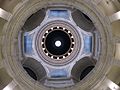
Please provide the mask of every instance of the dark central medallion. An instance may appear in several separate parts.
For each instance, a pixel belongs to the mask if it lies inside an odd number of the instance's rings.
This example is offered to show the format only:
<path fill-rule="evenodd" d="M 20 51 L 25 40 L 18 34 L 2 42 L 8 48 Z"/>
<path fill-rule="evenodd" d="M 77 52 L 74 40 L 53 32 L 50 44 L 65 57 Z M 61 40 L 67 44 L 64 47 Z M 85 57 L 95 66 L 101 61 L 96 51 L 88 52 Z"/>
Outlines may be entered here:
<path fill-rule="evenodd" d="M 61 30 L 57 30 L 56 28 L 56 30 L 49 33 L 46 38 L 45 43 L 46 48 L 51 54 L 56 55 L 63 55 L 70 49 L 71 43 L 70 36 L 65 32 Z"/>
<path fill-rule="evenodd" d="M 54 59 L 61 59 L 66 57 L 70 55 L 73 49 L 74 45 L 74 40 L 72 35 L 70 31 L 64 28 L 57 26 L 59 27 L 54 27 L 46 31 L 42 40 L 43 48 L 43 49 L 46 54 L 47 55 Z"/>

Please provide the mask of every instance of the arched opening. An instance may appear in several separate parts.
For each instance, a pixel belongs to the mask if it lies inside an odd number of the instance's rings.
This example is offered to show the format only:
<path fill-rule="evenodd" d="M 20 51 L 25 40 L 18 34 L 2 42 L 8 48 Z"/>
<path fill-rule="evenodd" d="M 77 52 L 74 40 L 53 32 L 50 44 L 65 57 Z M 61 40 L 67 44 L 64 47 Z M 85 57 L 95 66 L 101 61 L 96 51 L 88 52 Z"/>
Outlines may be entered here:
<path fill-rule="evenodd" d="M 23 66 L 23 67 L 30 76 L 35 80 L 37 80 L 37 76 L 34 72 L 33 70 L 28 67 Z"/>
<path fill-rule="evenodd" d="M 78 82 L 84 78 L 86 77 L 84 76 L 87 76 L 94 67 L 96 63 L 96 60 L 91 57 L 85 57 L 83 58 L 76 62 L 76 63 L 73 67 L 72 72 L 71 70 L 71 74 L 75 82 Z"/>
<path fill-rule="evenodd" d="M 34 80 L 39 81 L 43 80 L 46 76 L 46 71 L 42 65 L 41 63 L 36 60 L 32 58 L 28 58 L 22 61 L 23 64 L 22 65 L 24 69 L 28 74 L 30 76 L 34 79 Z"/>
<path fill-rule="evenodd" d="M 75 9 L 72 13 L 72 17 L 74 21 L 77 25 L 78 26 L 82 29 L 88 32 L 92 32 L 93 28 L 95 27 L 92 21 L 87 15 L 76 9 L 76 11 Z"/>
<path fill-rule="evenodd" d="M 81 72 L 80 79 L 81 80 L 85 77 L 87 76 L 88 73 L 89 75 L 90 71 L 96 66 L 89 66 L 87 67 Z"/>

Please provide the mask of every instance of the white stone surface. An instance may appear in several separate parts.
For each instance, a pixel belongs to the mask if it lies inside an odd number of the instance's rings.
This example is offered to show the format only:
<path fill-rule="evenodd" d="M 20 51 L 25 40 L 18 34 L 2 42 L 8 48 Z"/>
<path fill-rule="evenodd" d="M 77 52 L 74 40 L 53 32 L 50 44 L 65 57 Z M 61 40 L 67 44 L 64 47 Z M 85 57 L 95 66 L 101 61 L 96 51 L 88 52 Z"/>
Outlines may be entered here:
<path fill-rule="evenodd" d="M 1 8 L 0 9 L 0 17 L 8 21 L 9 21 L 9 19 L 12 15 L 12 14 L 8 12 Z"/>

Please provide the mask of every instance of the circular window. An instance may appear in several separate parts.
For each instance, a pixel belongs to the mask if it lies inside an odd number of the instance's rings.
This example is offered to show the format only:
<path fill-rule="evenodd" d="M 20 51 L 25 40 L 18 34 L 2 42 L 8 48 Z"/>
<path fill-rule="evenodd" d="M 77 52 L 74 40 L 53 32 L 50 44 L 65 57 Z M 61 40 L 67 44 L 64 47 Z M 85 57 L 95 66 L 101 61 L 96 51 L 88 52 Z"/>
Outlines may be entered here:
<path fill-rule="evenodd" d="M 63 29 L 62 27 L 55 27 L 51 29 L 45 32 L 47 33 L 44 34 L 44 38 L 42 40 L 42 47 L 44 51 L 46 54 L 47 55 L 54 59 L 61 59 L 68 56 L 69 55 L 70 55 L 74 47 L 74 39 L 72 35 L 67 29 Z"/>
<path fill-rule="evenodd" d="M 68 34 L 63 31 L 59 30 L 57 30 L 50 32 L 47 36 L 45 42 L 46 49 L 53 55 L 58 55 L 56 56 L 63 55 L 67 52 L 68 52 L 69 48 L 70 50 L 71 43 L 70 36 L 69 38 Z"/>

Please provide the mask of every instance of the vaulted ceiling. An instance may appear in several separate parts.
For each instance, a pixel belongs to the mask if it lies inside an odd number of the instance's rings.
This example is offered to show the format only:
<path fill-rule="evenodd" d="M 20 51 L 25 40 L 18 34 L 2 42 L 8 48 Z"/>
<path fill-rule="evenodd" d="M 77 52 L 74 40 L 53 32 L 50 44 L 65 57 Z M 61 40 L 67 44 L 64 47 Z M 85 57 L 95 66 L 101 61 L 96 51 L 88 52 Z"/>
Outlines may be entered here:
<path fill-rule="evenodd" d="M 0 90 L 67 90 L 120 90 L 120 0 L 0 0 Z M 93 22 L 95 26 L 99 31 L 102 44 L 100 50 L 101 48 L 100 56 L 97 61 L 92 58 L 84 58 L 77 62 L 75 68 L 73 68 L 71 72 L 73 76 L 78 77 L 80 73 L 77 73 L 78 70 L 79 72 L 82 68 L 86 68 L 82 66 L 85 65 L 94 65 L 95 67 L 86 77 L 85 79 L 84 79 L 72 86 L 60 88 L 48 87 L 41 84 L 41 77 L 45 76 L 45 71 L 42 65 L 37 63 L 33 58 L 23 57 L 20 55 L 18 55 L 22 53 L 15 53 L 20 51 L 16 46 L 20 46 L 20 43 L 18 39 L 20 29 L 31 29 L 33 30 L 32 26 L 37 26 L 38 24 L 32 22 L 36 21 L 38 23 L 42 21 L 44 19 L 40 17 L 46 16 L 45 15 L 44 11 L 38 11 L 42 9 L 46 10 L 52 6 L 56 7 L 60 5 L 68 6 L 73 9 L 72 11 L 74 12 L 74 7 L 88 15 L 89 17 Z M 39 74 L 35 77 L 38 77 L 39 81 L 37 81 L 30 77 L 30 76 L 27 71 L 26 72 L 23 68 L 25 64 L 25 66 L 27 65 L 34 69 L 32 70 L 35 71 Z M 82 21 L 76 20 L 79 18 L 75 18 L 80 14 L 76 11 L 74 15 L 73 16 L 74 21 L 78 22 L 78 27 L 81 22 L 84 26 L 84 28 L 91 27 L 90 24 L 85 21 L 83 21 L 81 17 L 79 17 Z M 95 53 L 95 57 L 93 58 L 96 58 L 96 53 L 98 52 L 93 52 Z M 35 15 L 35 19 L 34 17 L 33 15 Z M 32 19 L 29 18 L 32 17 Z"/>

